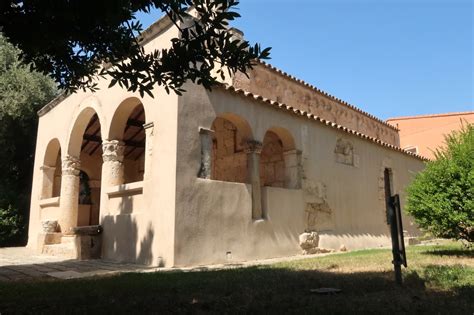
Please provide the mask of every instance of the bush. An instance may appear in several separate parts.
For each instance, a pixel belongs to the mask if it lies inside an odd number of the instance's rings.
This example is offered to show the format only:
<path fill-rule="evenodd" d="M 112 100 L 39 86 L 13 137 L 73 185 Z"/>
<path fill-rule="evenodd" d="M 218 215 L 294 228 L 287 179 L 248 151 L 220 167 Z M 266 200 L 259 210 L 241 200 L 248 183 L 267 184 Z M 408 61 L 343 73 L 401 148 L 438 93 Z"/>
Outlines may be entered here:
<path fill-rule="evenodd" d="M 417 224 L 437 237 L 450 238 L 474 242 L 474 124 L 467 124 L 459 131 L 454 132 L 445 138 L 445 148 L 436 151 L 436 160 L 427 163 L 425 170 L 419 173 L 407 190 L 408 195 L 406 211 L 413 216 Z"/>
<path fill-rule="evenodd" d="M 6 246 L 10 246 L 16 243 L 16 241 L 21 235 L 23 231 L 23 221 L 21 217 L 17 213 L 18 211 L 9 206 L 7 209 L 0 209 L 0 247 Z"/>
<path fill-rule="evenodd" d="M 56 95 L 57 89 L 51 79 L 39 73 L 30 71 L 29 66 L 23 65 L 20 59 L 21 52 L 7 41 L 0 33 L 0 173 L 2 177 L 0 181 L 0 246 L 25 245 L 27 240 L 26 229 L 29 210 L 31 188 L 37 127 L 37 116 L 36 112 Z"/>

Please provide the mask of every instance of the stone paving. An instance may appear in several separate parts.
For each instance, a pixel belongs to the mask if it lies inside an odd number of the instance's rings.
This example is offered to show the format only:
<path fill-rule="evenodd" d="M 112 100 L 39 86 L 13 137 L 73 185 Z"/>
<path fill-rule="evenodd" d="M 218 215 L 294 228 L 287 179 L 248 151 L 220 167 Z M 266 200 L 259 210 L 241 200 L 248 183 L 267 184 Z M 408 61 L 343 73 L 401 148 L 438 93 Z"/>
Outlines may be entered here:
<path fill-rule="evenodd" d="M 311 255 L 297 255 L 293 256 L 233 263 L 177 268 L 150 267 L 142 265 L 133 264 L 104 260 L 83 260 L 65 259 L 60 257 L 41 254 L 41 255 L 25 247 L 18 247 L 14 248 L 0 248 L 0 283 L 15 281 L 29 281 L 53 279 L 73 279 L 107 275 L 131 272 L 159 272 L 180 271 L 185 272 L 202 271 L 237 268 L 262 265 L 266 265 L 285 261 L 289 261 L 329 255 L 332 253 L 315 254 Z"/>
<path fill-rule="evenodd" d="M 36 254 L 27 248 L 21 247 L 16 248 L 0 248 L 0 282 L 11 281 L 24 281 L 55 278 L 66 279 L 80 278 L 126 272 L 142 272 L 156 270 L 156 268 L 152 268 L 141 265 L 127 264 L 103 260 L 93 260 L 83 261 L 66 259 L 59 257 Z"/>

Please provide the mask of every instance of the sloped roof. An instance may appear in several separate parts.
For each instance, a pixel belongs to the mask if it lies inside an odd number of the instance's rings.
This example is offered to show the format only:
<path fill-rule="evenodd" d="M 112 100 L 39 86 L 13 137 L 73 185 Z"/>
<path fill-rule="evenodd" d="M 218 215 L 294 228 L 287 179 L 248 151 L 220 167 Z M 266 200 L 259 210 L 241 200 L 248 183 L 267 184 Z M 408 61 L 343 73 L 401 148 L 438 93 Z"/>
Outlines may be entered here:
<path fill-rule="evenodd" d="M 268 68 L 289 79 L 313 90 L 318 93 L 335 101 L 369 118 L 378 122 L 385 126 L 397 131 L 399 130 L 398 128 L 375 116 L 351 104 L 328 93 L 308 83 L 303 80 L 297 78 L 280 69 L 279 69 L 272 65 L 261 60 L 258 60 L 258 64 L 260 64 Z"/>
<path fill-rule="evenodd" d="M 358 137 L 384 147 L 419 159 L 423 161 L 429 161 L 429 159 L 417 154 L 405 150 L 397 146 L 385 142 L 377 138 L 369 136 L 365 134 L 335 123 L 310 113 L 297 109 L 293 107 L 261 96 L 241 89 L 236 89 L 235 87 L 228 85 L 220 85 L 224 90 L 258 101 L 266 105 L 269 105 L 275 108 L 300 117 L 303 117 L 322 124 L 326 126 Z"/>

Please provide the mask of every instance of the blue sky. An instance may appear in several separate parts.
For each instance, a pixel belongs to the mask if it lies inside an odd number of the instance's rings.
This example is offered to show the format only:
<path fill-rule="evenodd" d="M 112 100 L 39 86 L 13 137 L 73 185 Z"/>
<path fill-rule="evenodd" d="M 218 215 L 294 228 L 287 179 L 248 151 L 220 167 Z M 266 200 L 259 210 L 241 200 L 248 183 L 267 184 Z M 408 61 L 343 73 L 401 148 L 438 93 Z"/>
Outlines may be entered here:
<path fill-rule="evenodd" d="M 239 13 L 243 16 L 232 24 L 243 31 L 247 40 L 272 47 L 271 64 L 350 103 L 383 119 L 399 116 L 474 110 L 474 83 L 473 79 L 474 65 L 473 59 L 474 9 L 473 1 L 468 0 L 240 0 Z M 145 27 L 160 15 L 156 12 L 151 15 L 139 15 Z"/>

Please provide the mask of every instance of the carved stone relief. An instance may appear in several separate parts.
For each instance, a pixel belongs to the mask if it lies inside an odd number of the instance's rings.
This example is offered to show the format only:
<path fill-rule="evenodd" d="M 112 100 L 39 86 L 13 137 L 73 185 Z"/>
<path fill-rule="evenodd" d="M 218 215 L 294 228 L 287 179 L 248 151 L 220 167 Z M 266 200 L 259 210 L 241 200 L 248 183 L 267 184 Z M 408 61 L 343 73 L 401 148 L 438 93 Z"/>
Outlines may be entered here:
<path fill-rule="evenodd" d="M 348 139 L 339 138 L 336 143 L 335 150 L 334 150 L 336 162 L 348 165 L 357 166 L 358 166 L 358 155 L 357 158 L 354 152 L 354 147 L 351 141 L 347 140 Z"/>
<path fill-rule="evenodd" d="M 306 222 L 305 232 L 328 230 L 333 229 L 333 219 L 332 210 L 327 202 L 326 193 L 326 186 L 322 183 L 309 180 L 303 180 L 303 187 L 305 203 L 305 224 Z"/>
<path fill-rule="evenodd" d="M 264 66 L 257 66 L 249 71 L 249 78 L 242 74 L 235 74 L 233 81 L 233 86 L 273 100 L 278 101 L 302 110 L 307 111 L 320 117 L 334 122 L 338 122 L 346 127 L 353 129 L 373 137 L 377 137 L 386 142 L 397 145 L 398 134 L 396 130 L 392 129 L 381 122 L 368 117 L 362 113 L 343 104 L 326 95 L 321 94 L 310 87 L 305 86 L 269 69 Z M 360 118 L 360 123 L 357 118 Z"/>

